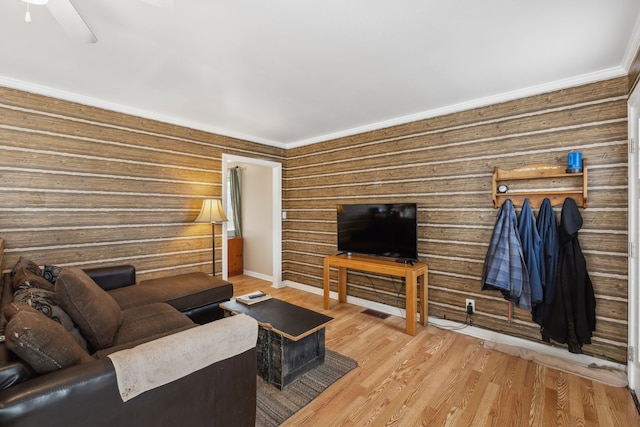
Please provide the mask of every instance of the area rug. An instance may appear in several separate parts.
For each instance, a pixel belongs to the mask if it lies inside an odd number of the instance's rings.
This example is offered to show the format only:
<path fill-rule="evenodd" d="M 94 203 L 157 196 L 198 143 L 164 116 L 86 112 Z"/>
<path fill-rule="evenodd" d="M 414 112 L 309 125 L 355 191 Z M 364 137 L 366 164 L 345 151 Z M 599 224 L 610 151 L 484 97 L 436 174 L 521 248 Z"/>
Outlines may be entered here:
<path fill-rule="evenodd" d="M 348 357 L 327 349 L 325 353 L 325 362 L 307 373 L 294 382 L 288 385 L 281 391 L 258 377 L 257 390 L 257 403 L 256 426 L 261 427 L 273 427 L 278 426 L 318 396 L 327 388 L 347 373 L 357 367 L 357 362 Z"/>

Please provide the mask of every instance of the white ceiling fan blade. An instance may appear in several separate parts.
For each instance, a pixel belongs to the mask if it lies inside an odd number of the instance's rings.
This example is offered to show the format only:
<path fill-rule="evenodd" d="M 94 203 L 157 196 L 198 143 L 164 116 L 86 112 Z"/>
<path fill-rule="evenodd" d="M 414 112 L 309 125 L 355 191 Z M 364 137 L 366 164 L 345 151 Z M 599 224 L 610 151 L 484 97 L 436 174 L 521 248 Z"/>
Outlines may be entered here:
<path fill-rule="evenodd" d="M 47 3 L 47 7 L 59 24 L 68 35 L 70 37 L 76 40 L 87 43 L 93 43 L 97 42 L 97 39 L 78 12 L 70 0 L 51 0 Z"/>

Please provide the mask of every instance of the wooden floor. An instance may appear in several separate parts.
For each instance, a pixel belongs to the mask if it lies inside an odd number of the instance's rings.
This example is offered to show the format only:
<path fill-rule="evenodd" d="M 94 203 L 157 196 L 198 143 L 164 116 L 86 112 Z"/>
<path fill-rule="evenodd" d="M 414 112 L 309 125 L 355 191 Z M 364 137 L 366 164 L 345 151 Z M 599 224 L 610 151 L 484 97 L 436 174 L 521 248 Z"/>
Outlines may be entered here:
<path fill-rule="evenodd" d="M 483 348 L 482 340 L 431 326 L 419 327 L 416 337 L 406 336 L 404 319 L 396 315 L 383 320 L 363 313 L 362 307 L 332 301 L 331 310 L 324 310 L 321 296 L 290 288 L 275 289 L 267 282 L 245 276 L 237 276 L 229 279 L 233 283 L 236 295 L 262 290 L 276 297 L 336 318 L 326 328 L 326 347 L 357 360 L 360 366 L 337 382 L 286 422 L 284 426 L 584 426 L 640 426 L 640 419 L 628 388 L 612 387 L 540 365 L 534 362 Z"/>

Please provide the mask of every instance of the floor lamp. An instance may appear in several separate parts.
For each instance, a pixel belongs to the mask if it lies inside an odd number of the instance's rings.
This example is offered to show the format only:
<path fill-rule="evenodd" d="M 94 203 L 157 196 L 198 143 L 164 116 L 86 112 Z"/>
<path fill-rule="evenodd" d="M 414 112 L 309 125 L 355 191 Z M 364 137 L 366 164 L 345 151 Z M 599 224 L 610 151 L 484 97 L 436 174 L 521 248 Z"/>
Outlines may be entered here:
<path fill-rule="evenodd" d="M 215 223 L 222 223 L 228 221 L 224 212 L 222 205 L 222 201 L 219 199 L 204 199 L 201 210 L 195 222 L 207 223 L 211 223 L 212 231 L 212 257 L 213 263 L 212 272 L 212 276 L 216 276 L 215 257 Z"/>

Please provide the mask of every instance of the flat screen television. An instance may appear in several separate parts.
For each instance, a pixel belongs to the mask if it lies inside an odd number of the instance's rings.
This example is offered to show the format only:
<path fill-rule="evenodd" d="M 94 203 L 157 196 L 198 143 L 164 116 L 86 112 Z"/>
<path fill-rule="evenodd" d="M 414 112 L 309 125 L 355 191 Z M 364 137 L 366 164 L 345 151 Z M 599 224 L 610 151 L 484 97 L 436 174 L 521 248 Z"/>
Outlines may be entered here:
<path fill-rule="evenodd" d="M 417 203 L 393 203 L 391 204 L 338 204 L 337 209 L 337 217 L 338 251 L 343 252 L 388 257 L 403 261 L 417 261 Z"/>

